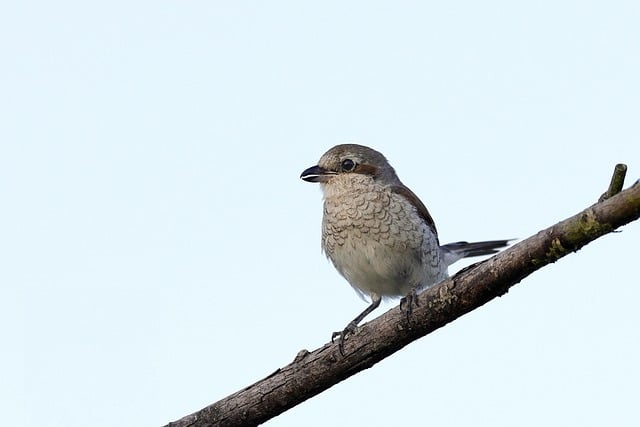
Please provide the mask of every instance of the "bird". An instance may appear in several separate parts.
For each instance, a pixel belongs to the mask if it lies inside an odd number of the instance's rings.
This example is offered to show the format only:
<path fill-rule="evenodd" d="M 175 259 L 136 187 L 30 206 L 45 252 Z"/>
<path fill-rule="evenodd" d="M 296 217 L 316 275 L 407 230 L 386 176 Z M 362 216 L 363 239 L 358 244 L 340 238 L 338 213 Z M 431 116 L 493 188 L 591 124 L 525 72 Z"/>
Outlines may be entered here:
<path fill-rule="evenodd" d="M 320 184 L 323 195 L 323 210 L 321 248 L 336 269 L 365 301 L 369 300 L 370 304 L 341 331 L 332 333 L 332 341 L 338 337 L 339 350 L 343 353 L 344 340 L 355 331 L 362 320 L 379 306 L 383 298 L 403 297 L 410 313 L 412 304 L 417 304 L 418 294 L 448 277 L 448 266 L 463 258 L 495 254 L 508 245 L 511 239 L 476 242 L 471 243 L 463 241 L 440 245 L 434 220 L 421 200 L 401 182 L 394 169 L 383 154 L 367 146 L 356 144 L 341 144 L 333 147 L 323 154 L 316 165 L 305 169 L 299 177 L 305 181 Z"/>

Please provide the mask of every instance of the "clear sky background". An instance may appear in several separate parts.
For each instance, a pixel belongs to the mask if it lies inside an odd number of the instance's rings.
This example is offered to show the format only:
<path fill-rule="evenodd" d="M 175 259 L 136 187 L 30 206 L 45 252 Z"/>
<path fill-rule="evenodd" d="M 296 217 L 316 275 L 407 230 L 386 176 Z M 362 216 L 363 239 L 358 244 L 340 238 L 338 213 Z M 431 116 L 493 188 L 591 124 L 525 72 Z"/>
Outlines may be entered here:
<path fill-rule="evenodd" d="M 0 329 L 2 335 L 0 405 L 4 426 L 160 426 L 197 410 L 265 376 L 291 361 L 300 349 L 317 349 L 366 306 L 320 253 L 321 194 L 317 186 L 299 180 L 299 175 L 335 143 L 359 142 L 384 152 L 402 179 L 429 206 L 443 242 L 527 237 L 593 204 L 607 186 L 615 163 L 629 164 L 628 185 L 640 176 L 640 7 L 638 2 L 543 1 L 365 2 L 126 1 L 61 1 L 5 2 L 0 8 Z M 640 368 L 638 243 L 640 224 L 635 223 L 528 277 L 505 295 L 269 422 L 274 426 L 370 425 L 527 426 L 554 425 L 637 426 Z"/>

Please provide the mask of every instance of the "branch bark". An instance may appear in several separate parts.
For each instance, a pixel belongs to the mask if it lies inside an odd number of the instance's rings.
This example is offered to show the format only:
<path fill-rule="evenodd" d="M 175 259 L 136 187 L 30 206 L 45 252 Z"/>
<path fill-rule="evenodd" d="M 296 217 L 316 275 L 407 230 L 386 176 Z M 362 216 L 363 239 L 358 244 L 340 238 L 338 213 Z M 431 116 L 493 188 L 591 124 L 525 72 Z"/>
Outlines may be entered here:
<path fill-rule="evenodd" d="M 618 177 L 622 171 L 618 164 L 605 199 L 575 215 L 548 228 L 518 243 L 487 260 L 466 268 L 454 276 L 428 289 L 419 295 L 419 304 L 410 315 L 396 307 L 357 329 L 344 343 L 345 357 L 340 356 L 337 344 L 328 343 L 313 351 L 301 350 L 292 363 L 280 368 L 265 378 L 194 413 L 167 425 L 167 427 L 206 426 L 244 426 L 260 424 L 333 386 L 339 382 L 373 365 L 412 342 L 499 296 L 533 272 L 577 250 L 594 240 L 640 217 L 640 182 L 615 195 L 622 187 Z"/>

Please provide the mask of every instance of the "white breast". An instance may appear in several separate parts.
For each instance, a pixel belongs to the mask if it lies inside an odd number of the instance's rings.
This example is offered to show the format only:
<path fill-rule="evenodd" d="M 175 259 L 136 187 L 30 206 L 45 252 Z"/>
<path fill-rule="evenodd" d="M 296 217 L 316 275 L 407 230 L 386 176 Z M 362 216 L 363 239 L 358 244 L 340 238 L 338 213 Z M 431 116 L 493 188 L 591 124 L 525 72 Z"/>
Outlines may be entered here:
<path fill-rule="evenodd" d="M 336 268 L 359 293 L 369 295 L 373 293 L 390 297 L 407 295 L 414 287 L 425 288 L 446 277 L 446 269 L 435 236 L 413 207 L 405 198 L 378 185 L 370 177 L 347 175 L 339 180 L 333 180 L 330 186 L 323 186 L 325 196 L 322 239 L 323 249 Z"/>

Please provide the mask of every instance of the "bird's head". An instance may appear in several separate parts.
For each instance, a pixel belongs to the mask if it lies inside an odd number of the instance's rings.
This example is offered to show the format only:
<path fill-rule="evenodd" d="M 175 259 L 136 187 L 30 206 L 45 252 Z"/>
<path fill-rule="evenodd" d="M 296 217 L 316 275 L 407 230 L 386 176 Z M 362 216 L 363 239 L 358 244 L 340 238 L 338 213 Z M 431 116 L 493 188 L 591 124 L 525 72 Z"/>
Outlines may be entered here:
<path fill-rule="evenodd" d="M 355 144 L 341 144 L 332 148 L 322 155 L 317 165 L 309 168 L 302 172 L 300 178 L 308 182 L 317 182 L 330 185 L 335 179 L 342 180 L 347 177 L 372 180 L 381 185 L 398 185 L 400 182 L 393 168 L 381 153 L 366 146 Z"/>

